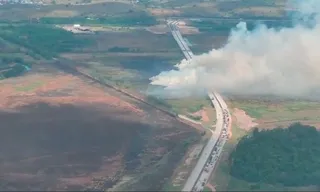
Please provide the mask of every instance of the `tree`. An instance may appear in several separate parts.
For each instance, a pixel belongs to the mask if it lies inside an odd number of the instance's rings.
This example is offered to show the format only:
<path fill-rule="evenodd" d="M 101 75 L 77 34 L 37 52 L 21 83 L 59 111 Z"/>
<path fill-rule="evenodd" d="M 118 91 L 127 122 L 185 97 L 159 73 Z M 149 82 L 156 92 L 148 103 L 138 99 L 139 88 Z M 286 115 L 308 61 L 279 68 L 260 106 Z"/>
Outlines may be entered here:
<path fill-rule="evenodd" d="M 271 130 L 261 130 L 255 129 L 250 137 L 246 137 L 242 138 L 230 156 L 231 169 L 231 173 L 234 177 L 251 182 L 257 183 L 282 184 L 288 186 L 295 186 L 318 185 L 318 181 L 320 180 L 320 158 L 320 135 L 316 128 L 314 127 L 298 124 L 292 124 L 287 129 L 279 128 Z M 254 188 L 257 186 L 251 186 Z"/>

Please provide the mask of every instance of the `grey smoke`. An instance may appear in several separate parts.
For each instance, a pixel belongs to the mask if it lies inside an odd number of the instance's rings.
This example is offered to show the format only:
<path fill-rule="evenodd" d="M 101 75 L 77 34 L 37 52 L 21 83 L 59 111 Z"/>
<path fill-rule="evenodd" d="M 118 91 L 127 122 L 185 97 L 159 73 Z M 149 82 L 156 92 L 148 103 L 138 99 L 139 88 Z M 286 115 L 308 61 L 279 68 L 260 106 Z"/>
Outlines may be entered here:
<path fill-rule="evenodd" d="M 164 86 L 166 90 L 190 92 L 191 93 L 206 90 L 214 90 L 231 94 L 258 95 L 273 95 L 289 97 L 308 97 L 312 94 L 316 93 L 320 87 L 320 21 L 319 17 L 320 9 L 320 0 L 314 0 L 296 1 L 290 5 L 298 9 L 300 13 L 299 18 L 304 18 L 304 22 L 312 16 L 313 27 L 308 27 L 297 21 L 295 27 L 278 29 L 268 28 L 264 25 L 259 25 L 252 31 L 247 30 L 246 23 L 241 22 L 232 30 L 225 46 L 218 49 L 214 49 L 204 54 L 196 56 L 190 63 L 185 60 L 176 65 L 177 69 L 163 72 L 156 76 L 151 78 L 151 84 Z"/>

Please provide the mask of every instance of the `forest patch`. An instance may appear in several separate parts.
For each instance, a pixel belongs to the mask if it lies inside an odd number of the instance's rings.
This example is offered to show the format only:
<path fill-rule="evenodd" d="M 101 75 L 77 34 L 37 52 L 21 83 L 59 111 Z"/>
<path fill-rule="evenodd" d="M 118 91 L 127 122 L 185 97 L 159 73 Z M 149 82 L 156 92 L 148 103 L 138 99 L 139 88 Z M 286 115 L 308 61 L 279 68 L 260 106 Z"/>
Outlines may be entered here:
<path fill-rule="evenodd" d="M 231 168 L 231 175 L 237 178 L 248 182 L 255 183 L 280 184 L 287 186 L 303 186 L 318 185 L 320 178 L 320 134 L 315 127 L 300 124 L 300 123 L 290 125 L 287 129 L 279 128 L 271 130 L 262 130 L 254 129 L 250 135 L 242 138 L 230 156 Z"/>

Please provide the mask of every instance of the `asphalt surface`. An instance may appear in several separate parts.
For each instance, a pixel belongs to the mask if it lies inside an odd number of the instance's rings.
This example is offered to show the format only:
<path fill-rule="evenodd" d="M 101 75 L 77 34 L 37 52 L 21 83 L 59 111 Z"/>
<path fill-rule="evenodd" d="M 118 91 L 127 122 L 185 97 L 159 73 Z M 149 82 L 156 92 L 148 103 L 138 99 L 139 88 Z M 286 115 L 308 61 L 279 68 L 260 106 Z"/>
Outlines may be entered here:
<path fill-rule="evenodd" d="M 211 150 L 210 155 L 206 162 L 202 171 L 199 176 L 198 181 L 197 179 L 196 183 L 190 191 L 202 191 L 205 185 L 209 179 L 217 163 L 222 151 L 223 147 L 227 140 L 227 132 L 229 124 L 230 113 L 229 112 L 226 104 L 222 98 L 218 93 L 209 93 L 209 96 L 213 105 L 215 106 L 217 117 L 216 128 L 211 138 L 212 142 L 210 146 Z"/>
<path fill-rule="evenodd" d="M 216 128 L 212 133 L 212 135 L 208 142 L 204 148 L 196 165 L 192 171 L 185 184 L 182 191 L 202 191 L 210 176 L 215 167 L 221 153 L 224 145 L 227 140 L 227 131 L 229 122 L 230 114 L 226 104 L 222 98 L 218 93 L 208 92 L 208 96 L 215 108 L 217 117 Z M 168 24 L 174 38 L 178 44 L 186 59 L 186 60 L 191 61 L 193 56 L 194 56 L 181 34 L 177 26 L 177 21 L 169 21 Z"/>

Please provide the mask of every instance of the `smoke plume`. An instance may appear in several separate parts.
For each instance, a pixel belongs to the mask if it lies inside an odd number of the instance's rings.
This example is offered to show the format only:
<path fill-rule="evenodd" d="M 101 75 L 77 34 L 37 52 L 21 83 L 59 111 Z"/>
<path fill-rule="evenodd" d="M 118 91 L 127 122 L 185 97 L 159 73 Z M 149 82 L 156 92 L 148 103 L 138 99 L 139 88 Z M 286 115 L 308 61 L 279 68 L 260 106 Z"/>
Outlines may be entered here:
<path fill-rule="evenodd" d="M 151 84 L 164 86 L 168 90 L 181 91 L 193 93 L 205 90 L 213 90 L 230 94 L 253 95 L 270 95 L 296 97 L 306 97 L 317 92 L 320 87 L 320 20 L 318 16 L 320 12 L 320 0 L 306 0 L 298 2 L 299 1 L 290 1 L 295 3 L 290 5 L 298 9 L 300 19 L 293 27 L 280 29 L 268 28 L 264 25 L 259 25 L 252 31 L 248 31 L 245 22 L 241 22 L 232 30 L 225 46 L 194 57 L 190 63 L 183 59 L 176 67 L 178 69 L 162 72 L 156 76 L 151 78 Z M 302 21 L 312 22 L 312 26 L 305 26 Z"/>

